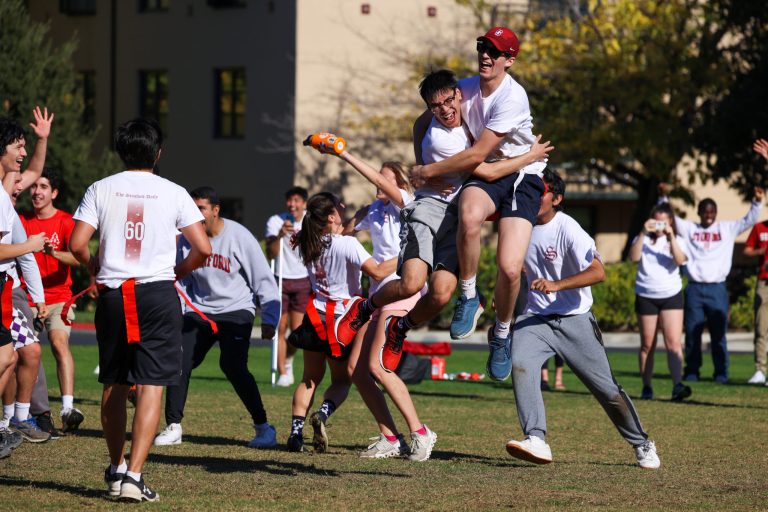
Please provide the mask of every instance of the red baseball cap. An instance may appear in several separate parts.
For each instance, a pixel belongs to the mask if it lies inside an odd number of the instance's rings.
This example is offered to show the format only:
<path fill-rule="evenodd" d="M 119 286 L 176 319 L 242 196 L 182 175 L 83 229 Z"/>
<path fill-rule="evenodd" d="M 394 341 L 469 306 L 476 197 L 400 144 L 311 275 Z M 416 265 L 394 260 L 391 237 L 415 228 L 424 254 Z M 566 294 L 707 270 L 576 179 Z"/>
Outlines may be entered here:
<path fill-rule="evenodd" d="M 499 51 L 510 54 L 513 58 L 517 56 L 519 49 L 519 42 L 515 33 L 511 30 L 505 27 L 492 27 L 485 35 L 478 38 L 477 41 L 486 40 L 492 43 Z"/>

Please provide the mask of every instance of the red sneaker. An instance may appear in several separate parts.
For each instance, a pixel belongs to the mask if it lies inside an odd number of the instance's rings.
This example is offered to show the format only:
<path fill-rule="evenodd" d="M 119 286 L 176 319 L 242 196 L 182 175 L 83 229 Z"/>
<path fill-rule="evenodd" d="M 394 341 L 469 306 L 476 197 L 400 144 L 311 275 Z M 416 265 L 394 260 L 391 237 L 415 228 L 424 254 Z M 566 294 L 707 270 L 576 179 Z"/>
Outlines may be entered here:
<path fill-rule="evenodd" d="M 353 342 L 360 329 L 368 322 L 370 315 L 363 315 L 359 308 L 360 304 L 364 299 L 361 297 L 354 297 L 348 304 L 345 313 L 335 321 L 335 326 L 336 338 L 341 345 L 347 346 Z"/>
<path fill-rule="evenodd" d="M 401 359 L 402 353 L 403 343 L 405 339 L 405 332 L 397 328 L 397 321 L 402 317 L 390 316 L 385 320 L 385 331 L 386 341 L 379 354 L 379 359 L 382 369 L 389 373 L 395 372 Z"/>

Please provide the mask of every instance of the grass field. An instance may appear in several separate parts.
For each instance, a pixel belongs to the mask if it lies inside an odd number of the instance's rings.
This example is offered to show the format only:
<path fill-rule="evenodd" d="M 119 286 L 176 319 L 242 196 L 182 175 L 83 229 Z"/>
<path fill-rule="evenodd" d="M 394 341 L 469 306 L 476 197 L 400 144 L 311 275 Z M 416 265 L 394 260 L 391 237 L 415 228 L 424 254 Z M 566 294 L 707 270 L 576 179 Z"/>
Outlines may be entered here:
<path fill-rule="evenodd" d="M 282 448 L 259 451 L 244 446 L 253 434 L 246 412 L 218 369 L 215 349 L 194 375 L 184 423 L 184 443 L 178 446 L 154 448 L 145 469 L 146 481 L 162 495 L 159 503 L 142 505 L 153 510 L 396 510 L 587 509 L 626 510 L 764 510 L 768 499 L 768 388 L 741 385 L 752 373 L 751 356 L 741 355 L 732 357 L 732 384 L 724 386 L 707 381 L 695 384 L 692 400 L 681 404 L 666 401 L 671 385 L 665 372 L 656 377 L 656 393 L 664 399 L 647 402 L 636 401 L 643 424 L 656 441 L 663 466 L 658 472 L 636 468 L 633 453 L 583 386 L 566 370 L 567 391 L 546 393 L 549 435 L 555 463 L 538 467 L 509 458 L 503 447 L 508 438 L 521 436 L 510 383 L 430 381 L 410 387 L 422 418 L 439 436 L 431 461 L 419 464 L 401 460 L 360 460 L 356 453 L 377 430 L 355 391 L 329 422 L 330 453 L 321 455 L 288 453 Z M 108 458 L 98 422 L 100 388 L 91 372 L 97 361 L 96 347 L 75 345 L 78 405 L 87 416 L 80 434 L 39 445 L 23 444 L 11 458 L 0 461 L 0 498 L 5 510 L 105 510 L 123 507 L 107 498 L 101 478 Z M 281 443 L 287 438 L 292 390 L 269 387 L 268 349 L 255 349 L 250 364 L 260 384 L 271 423 L 276 425 Z M 634 353 L 610 353 L 617 378 L 634 398 L 641 389 Z M 479 371 L 484 365 L 485 352 L 458 352 L 448 358 L 448 371 Z M 54 412 L 58 412 L 58 395 L 50 349 L 44 350 Z M 703 375 L 711 374 L 711 366 L 704 366 Z"/>

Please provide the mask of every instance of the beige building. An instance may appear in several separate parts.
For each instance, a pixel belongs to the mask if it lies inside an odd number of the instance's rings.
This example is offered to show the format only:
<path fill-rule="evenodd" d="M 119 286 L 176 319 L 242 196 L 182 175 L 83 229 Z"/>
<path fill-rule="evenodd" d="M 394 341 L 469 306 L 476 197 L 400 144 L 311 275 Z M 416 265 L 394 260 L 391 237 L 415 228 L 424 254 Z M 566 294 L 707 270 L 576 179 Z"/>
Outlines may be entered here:
<path fill-rule="evenodd" d="M 53 40 L 62 41 L 77 33 L 81 44 L 74 59 L 87 95 L 89 119 L 101 127 L 97 145 L 108 146 L 115 125 L 139 115 L 157 118 L 168 133 L 160 172 L 187 187 L 211 184 L 223 195 L 225 212 L 243 222 L 261 238 L 267 217 L 283 208 L 283 191 L 295 183 L 312 191 L 329 190 L 340 193 L 353 208 L 373 199 L 375 189 L 339 160 L 318 154 L 300 144 L 308 133 L 331 130 L 347 137 L 351 149 L 375 166 L 385 160 L 413 161 L 411 145 L 406 142 L 413 118 L 424 108 L 417 91 L 418 79 L 427 68 L 451 66 L 450 55 L 473 54 L 478 21 L 468 9 L 450 0 L 28 0 L 33 18 L 50 22 Z M 568 210 L 593 233 L 606 262 L 618 260 L 624 243 L 635 196 L 634 191 L 587 180 L 569 179 Z M 694 189 L 698 199 L 711 195 L 719 202 L 721 219 L 738 218 L 749 208 L 723 183 Z M 496 6 L 484 23 L 491 24 L 493 15 L 525 15 L 530 7 L 527 0 L 489 2 Z M 560 3 L 538 0 L 533 8 L 548 9 Z"/>

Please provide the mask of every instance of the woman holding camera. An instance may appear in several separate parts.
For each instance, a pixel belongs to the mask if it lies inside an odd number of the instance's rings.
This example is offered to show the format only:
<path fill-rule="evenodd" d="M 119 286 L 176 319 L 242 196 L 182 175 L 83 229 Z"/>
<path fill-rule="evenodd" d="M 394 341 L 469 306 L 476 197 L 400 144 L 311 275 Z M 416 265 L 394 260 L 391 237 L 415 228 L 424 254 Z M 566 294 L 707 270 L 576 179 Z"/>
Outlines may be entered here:
<path fill-rule="evenodd" d="M 654 207 L 651 212 L 651 218 L 646 222 L 630 248 L 630 260 L 639 264 L 636 280 L 636 299 L 635 304 L 641 339 L 641 346 L 639 354 L 639 365 L 643 383 L 641 399 L 653 399 L 652 377 L 657 331 L 661 327 L 666 347 L 668 365 L 673 384 L 672 401 L 678 401 L 691 396 L 691 388 L 682 383 L 682 367 L 683 355 L 681 343 L 683 324 L 683 305 L 682 282 L 678 268 L 686 262 L 685 240 L 675 233 L 674 214 L 669 204 L 665 203 Z"/>

